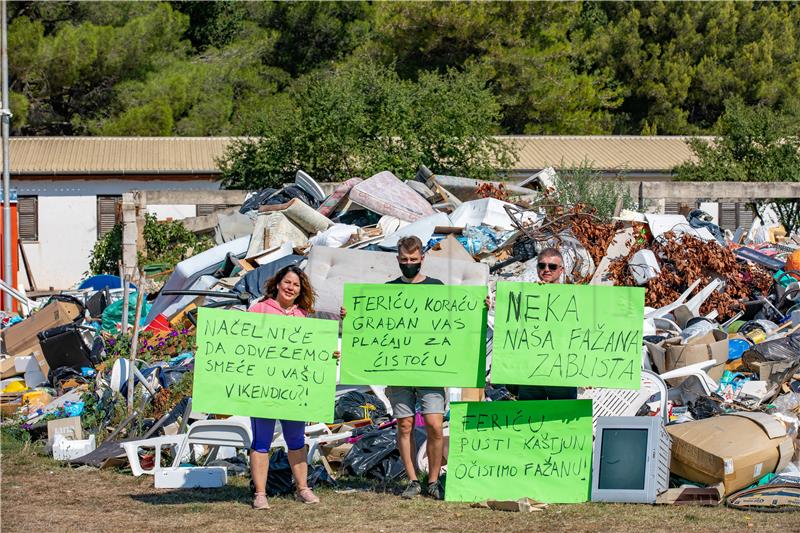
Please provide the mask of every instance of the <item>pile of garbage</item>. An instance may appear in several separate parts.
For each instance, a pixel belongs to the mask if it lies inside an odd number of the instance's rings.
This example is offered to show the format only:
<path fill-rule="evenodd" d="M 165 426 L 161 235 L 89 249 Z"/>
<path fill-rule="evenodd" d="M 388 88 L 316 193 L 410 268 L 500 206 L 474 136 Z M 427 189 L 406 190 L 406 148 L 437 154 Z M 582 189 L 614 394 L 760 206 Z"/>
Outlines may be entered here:
<path fill-rule="evenodd" d="M 114 276 L 91 277 L 76 288 L 37 302 L 15 294 L 30 316 L 4 315 L 0 407 L 5 421 L 44 439 L 55 457 L 75 464 L 123 466 L 139 474 L 154 474 L 156 487 L 219 486 L 227 476 L 246 473 L 247 457 L 236 445 L 202 440 L 202 429 L 211 427 L 245 435 L 250 429 L 246 417 L 216 418 L 191 410 L 195 318 L 199 307 L 244 308 L 260 297 L 264 282 L 286 265 L 297 265 L 307 272 L 318 294 L 318 316 L 338 316 L 345 282 L 380 283 L 397 276 L 394 256 L 399 238 L 414 234 L 425 244 L 427 257 L 423 271 L 448 283 L 486 283 L 491 291 L 499 280 L 537 282 L 537 253 L 546 247 L 558 247 L 564 258 L 564 282 L 646 287 L 643 368 L 658 386 L 627 402 L 616 415 L 664 416 L 673 442 L 672 471 L 674 484 L 716 488 L 722 497 L 759 483 L 800 481 L 800 235 L 787 235 L 778 224 L 756 224 L 750 231 L 724 232 L 702 211 L 683 216 L 624 211 L 610 220 L 600 220 L 589 206 L 547 206 L 547 191 L 559 185 L 552 168 L 514 185 L 435 175 L 423 166 L 413 179 L 403 181 L 388 171 L 339 183 L 329 193 L 301 170 L 293 184 L 250 194 L 238 213 L 219 217 L 215 246 L 180 263 L 158 291 L 145 279 L 129 285 Z M 386 483 L 405 476 L 395 445 L 395 422 L 382 387 L 341 387 L 337 392 L 335 424 L 309 424 L 306 433 L 311 457 L 321 464 L 309 470 L 313 483 L 332 482 L 339 475 L 358 476 Z M 489 385 L 485 390 L 450 390 L 450 400 L 514 401 L 510 391 Z M 269 493 L 291 490 L 285 457 L 273 453 Z M 731 475 L 727 464 L 758 463 L 756 477 Z M 417 430 L 418 467 L 426 469 L 425 431 Z M 215 470 L 192 473 L 178 465 L 201 460 Z M 164 445 L 177 466 L 169 472 L 159 466 Z M 720 431 L 741 444 L 738 451 L 710 434 Z M 724 468 L 713 470 L 699 463 L 724 455 Z M 487 346 L 487 376 L 491 377 L 492 311 Z M 581 396 L 603 402 L 596 390 L 581 391 Z M 718 420 L 712 429 L 705 420 Z"/>

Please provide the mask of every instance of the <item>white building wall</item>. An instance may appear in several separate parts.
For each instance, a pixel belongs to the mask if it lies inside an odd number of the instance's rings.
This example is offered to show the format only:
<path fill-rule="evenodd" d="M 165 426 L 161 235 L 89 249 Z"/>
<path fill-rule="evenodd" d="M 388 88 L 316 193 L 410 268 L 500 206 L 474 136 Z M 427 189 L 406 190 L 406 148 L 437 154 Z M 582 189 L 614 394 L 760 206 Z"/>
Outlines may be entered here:
<path fill-rule="evenodd" d="M 147 212 L 156 216 L 158 220 L 179 220 L 196 216 L 196 204 L 181 204 L 179 205 L 157 205 L 147 206 Z"/>
<path fill-rule="evenodd" d="M 89 268 L 89 256 L 96 242 L 97 232 L 97 195 L 118 195 L 135 190 L 219 190 L 219 183 L 207 180 L 145 180 L 123 179 L 69 180 L 35 180 L 13 179 L 11 185 L 21 195 L 38 195 L 38 241 L 22 243 L 38 289 L 68 289 L 78 284 Z M 169 217 L 176 219 L 195 216 L 195 205 L 186 204 L 174 206 L 160 206 L 155 211 L 160 220 Z M 28 282 L 23 270 L 19 275 L 19 279 Z M 25 268 L 20 259 L 20 269 Z"/>

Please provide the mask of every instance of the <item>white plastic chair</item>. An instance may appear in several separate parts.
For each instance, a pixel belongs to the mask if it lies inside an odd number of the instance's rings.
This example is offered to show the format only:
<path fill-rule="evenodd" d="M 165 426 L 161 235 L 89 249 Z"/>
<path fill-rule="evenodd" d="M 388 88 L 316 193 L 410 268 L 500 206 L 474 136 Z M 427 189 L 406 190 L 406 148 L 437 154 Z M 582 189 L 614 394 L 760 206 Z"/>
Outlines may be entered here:
<path fill-rule="evenodd" d="M 174 452 L 173 464 L 169 468 L 178 468 L 183 460 L 189 457 L 191 450 L 191 445 L 204 445 L 212 447 L 208 460 L 213 460 L 220 446 L 228 446 L 236 448 L 250 448 L 252 440 L 252 436 L 249 421 L 246 417 L 232 417 L 224 420 L 200 420 L 188 427 L 187 433 L 178 435 L 168 435 L 123 443 L 123 447 L 126 453 L 133 475 L 138 477 L 144 474 L 155 475 L 157 471 L 163 469 L 161 465 L 162 449 L 167 448 Z M 153 469 L 142 469 L 138 452 L 139 448 L 153 448 L 155 456 Z"/>
<path fill-rule="evenodd" d="M 718 389 L 718 384 L 707 374 L 707 370 L 716 365 L 717 361 L 714 359 L 704 361 L 673 370 L 660 374 L 660 378 L 665 381 L 670 379 L 683 377 L 687 378 L 694 377 L 703 389 L 705 395 L 709 396 Z M 669 399 L 674 401 L 681 399 L 682 394 L 680 386 L 670 388 L 669 395 Z"/>
<path fill-rule="evenodd" d="M 667 417 L 667 387 L 655 372 L 643 369 L 641 375 L 640 388 L 636 390 L 622 389 L 585 389 L 579 392 L 579 399 L 592 399 L 592 413 L 593 433 L 596 428 L 597 418 L 601 416 L 634 416 L 638 411 L 656 391 L 661 392 L 661 409 L 663 416 Z"/>

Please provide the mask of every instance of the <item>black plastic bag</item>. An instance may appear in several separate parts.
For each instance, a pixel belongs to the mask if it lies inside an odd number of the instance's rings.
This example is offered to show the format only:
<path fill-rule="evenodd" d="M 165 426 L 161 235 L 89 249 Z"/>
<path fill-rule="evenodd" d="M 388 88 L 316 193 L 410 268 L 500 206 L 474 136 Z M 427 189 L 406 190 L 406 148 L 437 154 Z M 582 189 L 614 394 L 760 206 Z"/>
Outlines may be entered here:
<path fill-rule="evenodd" d="M 336 420 L 349 421 L 370 418 L 374 422 L 381 419 L 388 419 L 388 414 L 382 401 L 372 394 L 367 394 L 357 391 L 352 391 L 345 394 L 336 400 L 334 416 Z"/>
<path fill-rule="evenodd" d="M 785 337 L 760 343 L 753 346 L 743 354 L 743 361 L 748 364 L 755 362 L 787 361 L 792 361 L 800 363 L 800 333 L 795 333 Z"/>
<path fill-rule="evenodd" d="M 406 478 L 405 469 L 396 446 L 396 438 L 397 432 L 395 428 L 378 430 L 366 435 L 355 444 L 344 458 L 342 465 L 348 474 L 384 482 L 400 480 Z M 426 443 L 426 431 L 422 428 L 416 427 L 413 434 L 416 444 L 416 450 L 420 450 Z"/>
<path fill-rule="evenodd" d="M 170 387 L 182 379 L 187 372 L 193 370 L 193 367 L 187 366 L 175 366 L 169 367 L 161 368 L 157 377 L 162 387 L 166 388 Z"/>
<path fill-rule="evenodd" d="M 245 214 L 250 211 L 258 209 L 261 205 L 265 205 L 269 198 L 271 196 L 278 190 L 274 188 L 265 188 L 255 193 L 243 203 L 240 209 L 240 213 Z"/>
<path fill-rule="evenodd" d="M 272 497 L 291 494 L 295 491 L 295 487 L 291 470 L 288 460 L 288 455 L 284 449 L 277 449 L 271 453 L 270 457 L 266 491 L 268 496 Z M 310 465 L 308 469 L 308 476 L 307 481 L 309 488 L 315 488 L 322 485 L 336 486 L 336 482 L 329 475 L 322 465 Z M 251 480 L 250 486 L 251 492 L 255 492 L 254 484 Z"/>
<path fill-rule="evenodd" d="M 695 420 L 700 420 L 713 417 L 721 414 L 721 410 L 718 404 L 712 399 L 706 396 L 701 396 L 693 402 L 689 402 L 688 406 L 688 410 Z"/>

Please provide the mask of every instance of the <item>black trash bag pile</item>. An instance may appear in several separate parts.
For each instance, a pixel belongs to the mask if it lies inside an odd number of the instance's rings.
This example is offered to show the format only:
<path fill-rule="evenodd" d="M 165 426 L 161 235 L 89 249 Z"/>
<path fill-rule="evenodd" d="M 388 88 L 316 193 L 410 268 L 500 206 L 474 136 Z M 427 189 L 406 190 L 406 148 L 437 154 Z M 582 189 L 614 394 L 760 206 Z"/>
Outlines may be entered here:
<path fill-rule="evenodd" d="M 751 347 L 743 354 L 742 358 L 745 368 L 751 371 L 760 373 L 764 380 L 764 374 L 768 375 L 767 380 L 771 386 L 780 385 L 790 380 L 791 376 L 800 370 L 800 333 L 794 333 L 781 338 L 762 342 Z M 761 369 L 762 366 L 767 368 Z"/>
<path fill-rule="evenodd" d="M 397 432 L 395 428 L 377 430 L 366 435 L 355 444 L 344 459 L 342 465 L 344 470 L 347 474 L 385 482 L 401 480 L 406 477 L 405 469 L 396 446 L 396 436 Z M 417 451 L 426 445 L 426 433 L 423 428 L 415 427 L 414 436 Z"/>
<path fill-rule="evenodd" d="M 281 496 L 291 494 L 295 491 L 295 487 L 291 470 L 288 460 L 288 455 L 285 450 L 279 449 L 272 452 L 270 457 L 266 491 L 269 497 Z M 309 488 L 313 489 L 321 485 L 335 486 L 336 482 L 330 476 L 322 465 L 310 465 L 308 468 L 308 474 L 307 481 Z M 251 480 L 250 486 L 251 492 L 255 492 L 254 484 Z"/>
<path fill-rule="evenodd" d="M 321 204 L 299 186 L 293 184 L 280 189 L 266 188 L 259 191 L 245 201 L 240 208 L 240 213 L 245 214 L 250 211 L 256 210 L 263 205 L 274 205 L 286 203 L 293 199 L 297 198 L 316 210 Z"/>
<path fill-rule="evenodd" d="M 340 420 L 344 422 L 369 418 L 374 422 L 384 419 L 388 419 L 389 417 L 383 402 L 374 395 L 357 391 L 352 391 L 345 394 L 336 400 L 334 416 L 336 420 Z"/>

